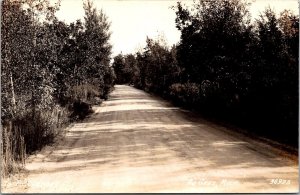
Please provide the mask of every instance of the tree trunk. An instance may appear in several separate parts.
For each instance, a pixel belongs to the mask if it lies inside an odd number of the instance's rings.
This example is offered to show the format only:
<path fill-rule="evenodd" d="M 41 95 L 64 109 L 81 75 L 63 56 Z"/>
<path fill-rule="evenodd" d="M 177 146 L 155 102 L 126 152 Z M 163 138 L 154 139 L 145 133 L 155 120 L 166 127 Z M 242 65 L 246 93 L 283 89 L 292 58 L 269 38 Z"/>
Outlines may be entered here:
<path fill-rule="evenodd" d="M 15 95 L 14 84 L 12 74 L 10 71 L 10 84 L 11 88 L 12 100 L 13 114 L 14 116 L 16 109 L 16 102 Z"/>

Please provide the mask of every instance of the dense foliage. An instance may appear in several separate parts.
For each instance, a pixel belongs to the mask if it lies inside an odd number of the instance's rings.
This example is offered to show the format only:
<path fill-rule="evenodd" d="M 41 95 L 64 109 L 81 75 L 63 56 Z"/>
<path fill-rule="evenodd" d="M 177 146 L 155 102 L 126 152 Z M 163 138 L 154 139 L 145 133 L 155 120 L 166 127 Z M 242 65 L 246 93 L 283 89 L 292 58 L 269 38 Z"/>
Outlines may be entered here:
<path fill-rule="evenodd" d="M 176 49 L 174 45 L 171 49 L 164 44 L 162 40 L 153 40 L 147 37 L 146 43 L 146 47 L 135 55 L 130 54 L 124 56 L 121 54 L 117 55 L 114 59 L 113 65 L 116 75 L 116 83 L 121 84 L 127 83 L 133 84 L 138 88 L 144 89 L 155 93 L 163 95 L 167 93 L 169 86 L 177 81 L 179 73 L 179 69 L 177 65 L 176 56 Z"/>
<path fill-rule="evenodd" d="M 119 55 L 115 59 L 114 66 L 118 83 L 133 83 L 139 88 L 159 94 L 172 99 L 176 103 L 196 109 L 206 115 L 215 118 L 247 128 L 251 132 L 276 139 L 292 145 L 298 145 L 298 55 L 299 31 L 299 17 L 288 11 L 282 12 L 279 17 L 270 9 L 266 9 L 256 21 L 251 23 L 251 17 L 248 10 L 249 5 L 246 1 L 236 0 L 221 0 L 217 1 L 199 0 L 190 10 L 179 3 L 174 8 L 177 17 L 175 22 L 177 29 L 181 31 L 181 38 L 178 45 L 168 49 L 161 41 L 146 40 L 147 44 L 143 51 L 136 53 L 134 63 L 127 63 L 126 56 Z"/>
<path fill-rule="evenodd" d="M 2 145 L 4 169 L 4 173 L 11 171 L 12 165 L 9 160 L 14 160 L 24 158 L 25 152 L 29 153 L 41 148 L 45 144 L 50 142 L 54 137 L 58 128 L 72 119 L 82 118 L 91 111 L 90 104 L 100 102 L 100 98 L 105 99 L 112 87 L 114 77 L 113 70 L 109 65 L 112 46 L 108 43 L 110 36 L 108 19 L 101 9 L 99 13 L 93 6 L 91 1 L 84 2 L 85 17 L 84 22 L 78 21 L 70 24 L 60 21 L 55 17 L 55 13 L 59 8 L 60 1 L 53 5 L 47 0 L 26 0 L 22 1 L 4 0 L 2 4 L 1 23 L 1 121 L 3 129 L 2 134 Z"/>
<path fill-rule="evenodd" d="M 139 88 L 172 99 L 175 103 L 195 109 L 210 117 L 247 128 L 251 132 L 276 139 L 294 146 L 298 144 L 298 93 L 299 17 L 288 11 L 284 11 L 278 17 L 271 9 L 267 9 L 253 23 L 248 10 L 249 4 L 244 0 L 200 0 L 189 9 L 179 3 L 174 8 L 176 15 L 175 25 L 181 33 L 180 43 L 169 48 L 162 39 L 155 40 L 146 38 L 146 47 L 134 54 L 115 56 L 112 68 L 110 65 L 111 47 L 109 43 L 110 35 L 110 24 L 107 17 L 102 10 L 97 11 L 90 0 L 84 1 L 85 21 L 78 20 L 70 25 L 58 20 L 55 16 L 61 2 L 52 5 L 49 0 L 3 0 L 1 16 L 1 116 L 2 134 L 1 147 L 3 155 L 3 174 L 12 171 L 14 160 L 24 160 L 26 154 L 34 151 L 53 140 L 59 128 L 71 120 L 81 119 L 91 112 L 91 104 L 100 102 L 106 98 L 114 83 L 131 84 Z"/>
<path fill-rule="evenodd" d="M 282 139 L 287 142 L 293 144 L 297 144 L 298 120 L 298 49 L 297 45 L 299 41 L 299 18 L 288 11 L 283 12 L 278 19 L 272 10 L 267 9 L 254 24 L 250 24 L 250 16 L 247 10 L 247 3 L 237 0 L 224 0 L 215 2 L 202 0 L 194 6 L 195 12 L 189 11 L 178 4 L 176 12 L 177 16 L 176 23 L 178 29 L 182 32 L 181 39 L 178 49 L 178 65 L 184 69 L 184 79 L 180 82 L 194 82 L 200 85 L 201 90 L 197 107 L 215 116 L 231 121 L 250 128 L 258 133 Z"/>

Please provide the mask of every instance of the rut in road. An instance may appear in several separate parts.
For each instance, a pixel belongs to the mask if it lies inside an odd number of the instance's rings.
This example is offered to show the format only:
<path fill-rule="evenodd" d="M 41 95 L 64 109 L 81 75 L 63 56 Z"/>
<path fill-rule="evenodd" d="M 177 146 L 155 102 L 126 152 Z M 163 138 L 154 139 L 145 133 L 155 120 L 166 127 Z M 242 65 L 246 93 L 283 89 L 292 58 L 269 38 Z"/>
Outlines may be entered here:
<path fill-rule="evenodd" d="M 66 130 L 65 138 L 52 147 L 48 147 L 36 155 L 30 157 L 26 166 L 29 174 L 21 181 L 15 182 L 15 186 L 6 186 L 3 192 L 274 192 L 298 192 L 298 164 L 267 144 L 256 141 L 241 135 L 230 134 L 224 128 L 206 121 L 161 99 L 129 86 L 117 85 L 108 100 L 101 105 L 94 107 L 95 113 L 83 122 L 75 124 Z M 270 182 L 286 180 L 286 184 L 275 184 Z"/>

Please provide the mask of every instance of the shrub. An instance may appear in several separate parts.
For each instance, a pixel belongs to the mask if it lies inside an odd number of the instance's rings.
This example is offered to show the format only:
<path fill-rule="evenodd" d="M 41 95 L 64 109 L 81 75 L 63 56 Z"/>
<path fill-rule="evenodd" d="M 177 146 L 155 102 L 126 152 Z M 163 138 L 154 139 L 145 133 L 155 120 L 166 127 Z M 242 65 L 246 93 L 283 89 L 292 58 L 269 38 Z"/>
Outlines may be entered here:
<path fill-rule="evenodd" d="M 74 100 L 71 102 L 78 101 L 86 101 L 84 102 L 92 101 L 95 97 L 99 97 L 100 96 L 100 92 L 97 86 L 89 84 L 84 84 L 80 85 L 72 87 L 70 94 L 71 94 L 71 100 Z"/>
<path fill-rule="evenodd" d="M 83 102 L 79 100 L 78 100 L 73 103 L 72 108 L 73 111 L 70 117 L 72 119 L 70 120 L 75 120 L 79 119 L 81 120 L 83 119 L 88 115 L 92 113 L 93 113 L 93 111 L 91 105 L 85 102 Z"/>
<path fill-rule="evenodd" d="M 19 131 L 18 133 L 18 128 L 14 128 L 12 122 L 5 122 L 2 126 L 2 140 L 1 144 L 2 154 L 2 162 L 1 168 L 2 166 L 1 176 L 4 177 L 12 173 L 16 173 L 17 172 L 22 168 L 25 163 L 26 154 L 25 148 L 24 137 Z"/>
<path fill-rule="evenodd" d="M 170 91 L 170 95 L 171 99 L 177 103 L 182 104 L 188 106 L 192 105 L 198 102 L 200 98 L 200 88 L 198 84 L 194 83 L 185 83 L 183 84 L 177 83 L 173 84 L 172 84 L 169 89 Z"/>
<path fill-rule="evenodd" d="M 31 110 L 18 115 L 14 119 L 2 121 L 2 141 L 1 146 L 3 158 L 2 161 L 2 178 L 11 173 L 16 173 L 25 163 L 26 154 L 29 154 L 37 150 L 40 150 L 43 146 L 47 144 L 52 143 L 55 137 L 59 132 L 58 130 L 68 123 L 68 110 L 59 106 L 55 106 L 48 110 L 42 110 L 44 111 L 36 110 Z"/>

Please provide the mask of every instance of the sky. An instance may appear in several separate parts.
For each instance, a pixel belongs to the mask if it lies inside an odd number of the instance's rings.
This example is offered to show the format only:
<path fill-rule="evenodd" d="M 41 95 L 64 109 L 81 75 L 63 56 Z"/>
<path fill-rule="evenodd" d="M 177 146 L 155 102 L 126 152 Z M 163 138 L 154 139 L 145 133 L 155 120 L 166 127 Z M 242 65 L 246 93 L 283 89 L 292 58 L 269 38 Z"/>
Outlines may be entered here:
<path fill-rule="evenodd" d="M 112 57 L 122 52 L 122 54 L 134 53 L 145 46 L 146 38 L 147 36 L 155 39 L 161 35 L 165 38 L 167 44 L 170 46 L 179 42 L 180 38 L 180 31 L 177 30 L 175 26 L 175 12 L 171 8 L 171 6 L 176 5 L 177 0 L 93 0 L 94 4 L 97 9 L 103 9 L 104 13 L 108 16 L 111 26 L 110 30 L 112 34 L 110 41 L 113 47 L 112 52 Z M 260 12 L 262 12 L 268 5 L 278 13 L 279 13 L 285 9 L 289 9 L 297 14 L 299 13 L 298 0 L 255 0 L 255 1 L 250 8 L 252 18 L 257 18 Z M 61 0 L 61 5 L 60 9 L 56 14 L 59 19 L 68 23 L 73 22 L 84 17 L 83 0 Z M 183 4 L 190 5 L 194 2 L 191 0 L 181 0 Z M 55 2 L 58 0 L 51 0 Z"/>

